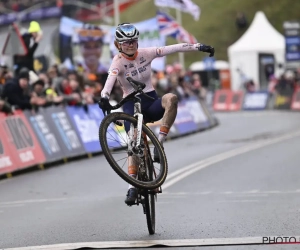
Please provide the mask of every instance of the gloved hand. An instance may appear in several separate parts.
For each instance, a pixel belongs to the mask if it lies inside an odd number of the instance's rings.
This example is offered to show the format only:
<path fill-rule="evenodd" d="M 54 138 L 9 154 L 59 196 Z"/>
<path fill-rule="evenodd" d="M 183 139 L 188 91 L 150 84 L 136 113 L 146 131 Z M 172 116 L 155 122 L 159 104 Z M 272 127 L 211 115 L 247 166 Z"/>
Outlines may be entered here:
<path fill-rule="evenodd" d="M 213 47 L 208 45 L 201 44 L 198 48 L 199 51 L 210 53 L 209 57 L 215 56 L 214 55 L 214 53 L 215 51 Z"/>
<path fill-rule="evenodd" d="M 110 109 L 110 106 L 108 98 L 104 97 L 101 97 L 100 101 L 98 103 L 99 107 L 104 111 L 106 111 Z"/>

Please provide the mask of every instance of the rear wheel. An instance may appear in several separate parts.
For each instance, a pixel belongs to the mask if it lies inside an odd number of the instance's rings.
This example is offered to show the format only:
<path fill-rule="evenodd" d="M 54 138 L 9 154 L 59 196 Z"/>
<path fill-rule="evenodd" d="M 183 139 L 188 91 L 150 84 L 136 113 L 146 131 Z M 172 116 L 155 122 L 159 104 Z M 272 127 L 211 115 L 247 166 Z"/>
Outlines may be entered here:
<path fill-rule="evenodd" d="M 106 116 L 102 121 L 99 131 L 99 138 L 102 151 L 110 165 L 121 178 L 130 184 L 138 188 L 151 190 L 160 187 L 164 182 L 166 178 L 168 169 L 166 156 L 162 147 L 156 136 L 154 134 L 144 123 L 142 126 L 142 132 L 146 135 L 149 142 L 149 157 L 151 157 L 151 151 L 152 153 L 155 146 L 160 157 L 160 163 L 153 163 L 153 171 L 157 174 L 150 180 L 141 180 L 133 178 L 127 174 L 128 162 L 128 146 L 130 139 L 125 131 L 124 122 L 131 124 L 136 128 L 137 126 L 137 119 L 127 114 L 119 112 L 115 112 Z M 121 125 L 120 127 L 114 123 L 118 121 Z"/>

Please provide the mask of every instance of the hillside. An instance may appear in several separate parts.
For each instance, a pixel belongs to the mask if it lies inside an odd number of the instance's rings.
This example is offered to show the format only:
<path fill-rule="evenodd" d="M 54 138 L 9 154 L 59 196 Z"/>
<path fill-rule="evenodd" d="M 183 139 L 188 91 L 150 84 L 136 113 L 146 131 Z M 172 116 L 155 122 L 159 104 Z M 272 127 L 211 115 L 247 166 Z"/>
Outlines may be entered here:
<path fill-rule="evenodd" d="M 191 15 L 182 12 L 182 21 L 184 28 L 195 36 L 198 41 L 204 43 L 212 45 L 216 48 L 215 58 L 219 60 L 228 60 L 227 55 L 227 48 L 237 40 L 245 31 L 238 31 L 235 26 L 236 13 L 240 11 L 244 12 L 250 25 L 257 10 L 260 10 L 264 12 L 272 25 L 281 33 L 283 33 L 283 29 L 282 25 L 285 20 L 300 20 L 300 0 L 235 0 L 193 0 L 201 9 L 200 19 L 196 22 Z M 120 14 L 120 22 L 137 22 L 151 18 L 156 15 L 156 7 L 154 4 L 154 0 L 141 0 Z M 185 55 L 186 67 L 190 65 L 192 62 L 202 60 L 204 54 L 200 53 L 195 56 L 195 54 L 190 53 Z M 178 55 L 170 55 L 167 59 L 169 63 L 178 58 Z M 173 39 L 168 39 L 168 44 L 176 43 L 177 41 Z M 175 18 L 175 11 L 170 8 L 170 14 Z"/>

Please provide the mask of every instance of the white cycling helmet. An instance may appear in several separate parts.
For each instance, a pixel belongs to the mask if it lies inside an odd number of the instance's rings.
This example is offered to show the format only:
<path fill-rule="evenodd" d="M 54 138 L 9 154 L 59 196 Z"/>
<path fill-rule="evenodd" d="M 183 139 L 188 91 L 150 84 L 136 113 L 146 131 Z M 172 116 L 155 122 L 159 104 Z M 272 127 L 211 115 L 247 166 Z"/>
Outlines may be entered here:
<path fill-rule="evenodd" d="M 139 32 L 134 25 L 133 25 L 129 23 L 122 23 L 121 25 L 120 23 L 116 29 L 115 36 L 115 40 L 118 42 L 122 42 L 130 40 L 137 39 L 139 38 Z"/>

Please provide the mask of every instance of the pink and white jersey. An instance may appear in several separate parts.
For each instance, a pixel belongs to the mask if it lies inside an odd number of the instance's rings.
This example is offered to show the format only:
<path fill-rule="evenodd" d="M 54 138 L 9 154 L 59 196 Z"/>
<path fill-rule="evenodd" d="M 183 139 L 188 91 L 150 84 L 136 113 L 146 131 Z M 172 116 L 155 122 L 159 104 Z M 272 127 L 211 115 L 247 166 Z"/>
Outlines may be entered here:
<path fill-rule="evenodd" d="M 119 83 L 122 88 L 123 92 L 123 98 L 130 94 L 130 93 L 134 92 L 134 88 L 131 85 L 126 79 L 126 77 L 131 77 L 135 80 L 145 83 L 146 85 L 144 92 L 149 92 L 154 90 L 151 81 L 151 63 L 155 58 L 165 56 L 174 53 L 179 52 L 198 51 L 199 44 L 191 44 L 184 43 L 180 44 L 172 45 L 161 47 L 156 47 L 144 48 L 138 49 L 137 53 L 131 58 L 127 57 L 121 53 L 115 56 L 109 70 L 109 74 L 106 82 L 101 94 L 102 97 L 109 97 L 114 85 L 116 81 Z"/>

